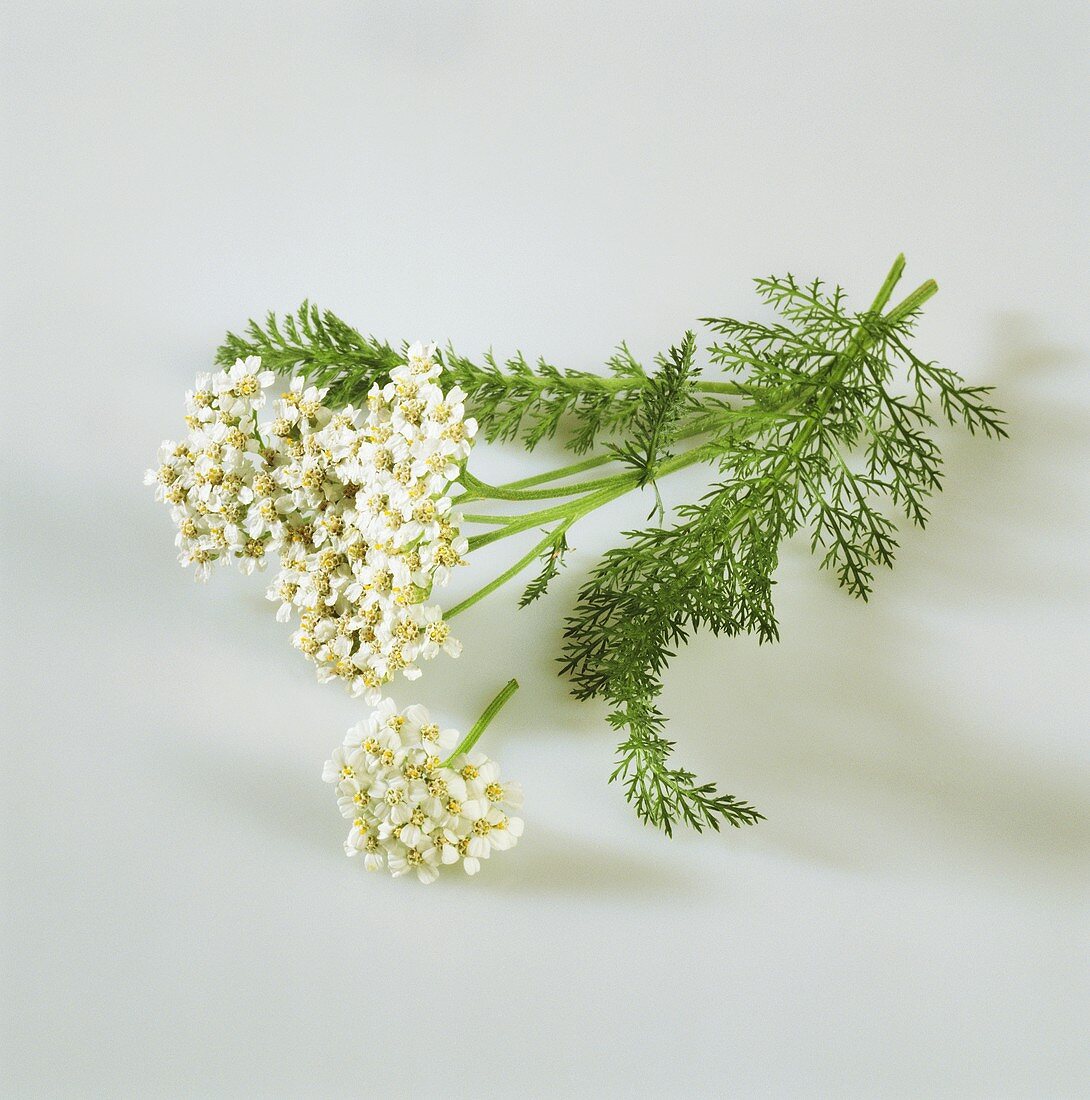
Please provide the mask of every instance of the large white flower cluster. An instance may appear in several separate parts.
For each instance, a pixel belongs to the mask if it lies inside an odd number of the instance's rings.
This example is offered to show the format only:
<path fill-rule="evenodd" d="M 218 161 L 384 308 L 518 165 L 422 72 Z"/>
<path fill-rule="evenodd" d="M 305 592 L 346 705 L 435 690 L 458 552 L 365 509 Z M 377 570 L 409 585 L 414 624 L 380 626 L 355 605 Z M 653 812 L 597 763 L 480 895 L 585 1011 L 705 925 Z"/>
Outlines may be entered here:
<path fill-rule="evenodd" d="M 468 458 L 477 423 L 464 415 L 464 394 L 456 387 L 446 394 L 436 380 L 441 370 L 432 347 L 412 346 L 406 364 L 395 369 L 385 387 L 372 387 L 365 414 L 350 407 L 332 413 L 321 405 L 321 392 L 298 384 L 278 403 L 271 429 L 281 461 L 277 463 L 266 500 L 271 521 L 284 531 L 281 571 L 267 595 L 281 604 L 278 617 L 285 621 L 297 609 L 301 620 L 293 643 L 317 664 L 320 680 L 342 679 L 355 694 L 365 693 L 371 703 L 378 702 L 380 688 L 399 671 L 411 679 L 419 675 L 417 660 L 431 658 L 443 649 L 455 656 L 461 651 L 437 605 L 425 604 L 435 585 L 443 586 L 468 549 L 447 491 Z M 302 526 L 280 519 L 281 514 L 307 517 Z"/>
<path fill-rule="evenodd" d="M 502 781 L 498 764 L 477 752 L 447 758 L 460 739 L 456 730 L 441 730 L 421 705 L 398 712 L 392 700 L 384 700 L 368 719 L 353 727 L 325 766 L 322 779 L 335 786 L 342 815 L 353 822 L 344 847 L 350 857 L 362 853 L 367 870 L 387 869 L 396 877 L 413 871 L 422 882 L 433 882 L 442 867 L 460 863 L 468 874 L 477 874 L 481 860 L 515 845 L 523 830 L 523 821 L 512 813 L 523 804 L 520 785 Z"/>
<path fill-rule="evenodd" d="M 419 675 L 417 661 L 433 657 L 442 649 L 456 657 L 460 649 L 437 605 L 427 603 L 435 586 L 446 585 L 453 567 L 463 563 L 467 546 L 447 492 L 468 458 L 477 424 L 465 415 L 464 394 L 456 387 L 444 393 L 434 345 L 414 344 L 385 387 L 373 386 L 365 410 L 327 408 L 324 391 L 297 377 L 275 403 L 271 419 L 260 425 L 257 414 L 275 377 L 252 357 L 215 376 L 203 375 L 187 398 L 187 440 L 162 444 L 159 467 L 144 479 L 157 485 L 157 495 L 172 505 L 182 564 L 195 564 L 202 580 L 215 562 L 237 561 L 246 573 L 277 556 L 281 568 L 267 596 L 281 604 L 276 617 L 284 622 L 299 612 L 293 644 L 316 663 L 320 680 L 340 679 L 351 691 L 377 703 L 381 687 L 399 671 L 411 679 Z"/>

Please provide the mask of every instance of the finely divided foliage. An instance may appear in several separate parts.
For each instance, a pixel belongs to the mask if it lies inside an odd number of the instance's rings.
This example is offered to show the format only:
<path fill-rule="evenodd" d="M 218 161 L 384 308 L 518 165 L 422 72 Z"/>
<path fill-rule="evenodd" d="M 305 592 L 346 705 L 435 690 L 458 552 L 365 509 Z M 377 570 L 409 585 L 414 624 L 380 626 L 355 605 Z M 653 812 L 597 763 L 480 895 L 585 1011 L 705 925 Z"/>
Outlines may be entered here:
<path fill-rule="evenodd" d="M 593 568 L 565 625 L 561 664 L 577 698 L 600 698 L 610 705 L 609 721 L 621 737 L 614 774 L 641 818 L 669 833 L 677 823 L 697 828 L 750 824 L 762 815 L 671 762 L 672 750 L 657 703 L 668 662 L 695 631 L 706 628 L 717 634 L 753 633 L 763 642 L 778 637 L 772 585 L 783 540 L 803 534 L 821 563 L 854 597 L 869 598 L 878 568 L 894 564 L 898 519 L 925 525 L 931 496 L 942 487 L 942 459 L 931 431 L 943 420 L 998 439 L 1006 432 L 986 387 L 967 386 L 955 372 L 919 358 L 909 345 L 921 305 L 938 289 L 929 281 L 891 309 L 889 303 L 904 266 L 899 257 L 869 309 L 852 310 L 842 289 L 778 276 L 756 280 L 757 292 L 771 316 L 761 322 L 706 317 L 708 364 L 726 375 L 710 382 L 697 364 L 697 339 L 691 332 L 646 371 L 623 344 L 608 364 L 608 375 L 561 369 L 517 355 L 501 363 L 489 354 L 480 366 L 448 349 L 442 356 L 446 379 L 466 392 L 466 407 L 488 440 L 520 440 L 527 449 L 557 434 L 579 455 L 605 443 L 595 457 L 557 471 L 495 487 L 465 475 L 463 500 L 520 501 L 569 498 L 519 516 L 465 516 L 497 528 L 469 539 L 469 551 L 521 531 L 544 528 L 544 539 L 524 559 L 449 613 L 458 613 L 537 560 L 542 570 L 524 591 L 521 606 L 541 597 L 563 561 L 569 526 L 595 508 L 687 465 L 701 463 L 713 469 L 712 483 L 704 495 L 643 530 L 632 531 Z M 329 404 L 359 402 L 405 355 L 305 303 L 295 316 L 251 325 L 243 336 L 228 336 L 220 362 L 257 354 L 276 371 L 298 370 L 329 390 Z M 623 472 L 564 485 L 556 484 L 612 460 Z"/>
<path fill-rule="evenodd" d="M 501 364 L 490 351 L 479 365 L 449 349 L 439 356 L 447 384 L 459 386 L 471 396 L 475 416 L 484 438 L 490 442 L 520 440 L 528 450 L 555 435 L 562 424 L 571 429 L 565 442 L 568 449 L 581 454 L 591 449 L 600 437 L 619 432 L 640 406 L 649 375 L 623 344 L 607 362 L 610 377 L 577 370 L 561 370 L 540 358 L 533 366 L 519 352 Z M 251 320 L 242 334 L 229 333 L 217 354 L 217 362 L 225 367 L 246 356 L 260 356 L 265 367 L 283 374 L 298 370 L 313 384 L 328 388 L 331 405 L 362 404 L 374 383 L 382 384 L 392 369 L 405 361 L 404 353 L 375 338 L 361 334 L 332 313 L 305 301 L 293 316 L 269 313 L 263 323 Z"/>
<path fill-rule="evenodd" d="M 893 505 L 918 526 L 927 520 L 926 498 L 940 487 L 940 459 L 935 442 L 923 432 L 939 415 L 995 437 L 1005 434 L 999 412 L 987 402 L 985 388 L 964 386 L 958 375 L 918 359 L 906 346 L 917 312 L 915 307 L 889 314 L 848 312 L 842 290 L 825 293 L 819 281 L 803 288 L 791 277 L 758 280 L 758 291 L 786 323 L 760 324 L 713 317 L 704 322 L 724 339 L 710 347 L 711 360 L 748 377 L 754 405 L 780 414 L 723 431 L 708 450 L 708 461 L 717 465 L 722 479 L 699 503 L 678 508 L 679 524 L 629 533 L 626 545 L 608 553 L 583 588 L 565 631 L 563 666 L 579 698 L 602 697 L 614 706 L 610 723 L 626 732 L 613 778 L 622 780 L 641 817 L 669 831 L 678 819 L 692 826 L 749 823 L 759 814 L 666 765 L 672 745 L 661 737 L 662 718 L 654 705 L 668 658 L 701 626 L 717 634 L 755 633 L 763 642 L 777 639 L 777 625 L 771 595 L 780 544 L 802 528 L 809 528 L 811 544 L 853 596 L 869 597 L 875 567 L 893 565 L 895 523 L 881 508 Z M 908 397 L 891 388 L 900 375 L 911 383 Z"/>
<path fill-rule="evenodd" d="M 519 607 L 522 608 L 544 596 L 551 581 L 559 574 L 569 548 L 566 538 L 566 528 L 561 528 L 541 552 L 542 568 L 538 575 L 527 585 L 519 601 Z"/>
<path fill-rule="evenodd" d="M 680 347 L 672 347 L 667 354 L 657 357 L 658 370 L 645 386 L 627 427 L 624 441 L 609 446 L 614 456 L 638 472 L 638 485 L 642 487 L 652 481 L 659 466 L 673 454 L 670 449 L 677 440 L 686 422 L 696 415 L 704 415 L 709 410 L 697 400 L 694 387 L 700 372 L 694 361 L 696 346 L 694 334 L 688 331 Z"/>
<path fill-rule="evenodd" d="M 290 375 L 298 370 L 312 385 L 329 388 L 332 405 L 363 404 L 374 383 L 385 383 L 391 371 L 407 359 L 386 343 L 361 334 L 330 312 L 305 301 L 294 314 L 286 314 L 279 321 L 274 311 L 268 313 L 263 324 L 251 319 L 242 335 L 228 333 L 216 354 L 216 363 L 228 369 L 236 360 L 259 356 L 264 367 L 282 375 Z"/>
<path fill-rule="evenodd" d="M 483 367 L 448 350 L 445 360 L 454 378 L 470 385 L 482 430 L 489 441 L 520 440 L 527 449 L 533 449 L 541 440 L 553 438 L 565 420 L 573 428 L 565 445 L 576 453 L 586 453 L 601 436 L 608 436 L 621 428 L 639 406 L 649 378 L 623 344 L 607 363 L 612 377 L 608 378 L 578 370 L 561 370 L 541 359 L 532 367 L 519 352 L 506 360 L 502 367 L 491 352 L 485 355 Z"/>

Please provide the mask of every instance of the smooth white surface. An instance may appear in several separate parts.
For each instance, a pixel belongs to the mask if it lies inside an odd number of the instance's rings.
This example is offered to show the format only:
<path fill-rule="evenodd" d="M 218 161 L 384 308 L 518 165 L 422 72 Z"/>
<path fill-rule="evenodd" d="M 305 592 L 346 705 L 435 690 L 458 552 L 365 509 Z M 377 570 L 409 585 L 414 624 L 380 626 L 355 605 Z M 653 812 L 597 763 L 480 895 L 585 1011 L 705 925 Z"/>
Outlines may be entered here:
<path fill-rule="evenodd" d="M 1088 370 L 1085 4 L 969 4 L 42 4 L 4 4 L 3 478 L 7 682 L 4 694 L 5 989 L 0 1081 L 9 1096 L 1075 1096 L 1087 1086 L 1087 460 Z M 977 381 L 995 382 L 1014 423 L 1003 447 L 948 433 L 948 484 L 928 533 L 904 533 L 902 560 L 867 607 L 854 603 L 793 546 L 780 573 L 781 646 L 699 638 L 674 662 L 664 698 L 680 760 L 754 801 L 769 817 L 757 830 L 665 840 L 641 827 L 606 780 L 613 746 L 600 706 L 575 704 L 553 672 L 560 623 L 581 574 L 650 504 L 623 500 L 578 529 L 572 567 L 549 600 L 517 616 L 507 589 L 460 621 L 465 658 L 431 665 L 413 697 L 466 725 L 510 674 L 524 685 L 486 742 L 527 789 L 526 839 L 473 882 L 442 880 L 431 888 L 365 874 L 340 854 L 342 826 L 320 766 L 361 707 L 313 679 L 253 582 L 227 574 L 200 588 L 174 564 L 169 518 L 139 481 L 161 438 L 177 432 L 182 392 L 229 326 L 311 296 L 385 337 L 449 338 L 471 355 L 491 344 L 585 368 L 625 337 L 641 356 L 669 344 L 700 314 L 756 312 L 749 277 L 789 269 L 839 280 L 864 302 L 901 248 L 910 258 L 905 289 L 933 274 L 943 286 L 920 327 L 919 348 Z M 534 469 L 558 457 L 488 449 L 475 460 L 483 477 Z"/>

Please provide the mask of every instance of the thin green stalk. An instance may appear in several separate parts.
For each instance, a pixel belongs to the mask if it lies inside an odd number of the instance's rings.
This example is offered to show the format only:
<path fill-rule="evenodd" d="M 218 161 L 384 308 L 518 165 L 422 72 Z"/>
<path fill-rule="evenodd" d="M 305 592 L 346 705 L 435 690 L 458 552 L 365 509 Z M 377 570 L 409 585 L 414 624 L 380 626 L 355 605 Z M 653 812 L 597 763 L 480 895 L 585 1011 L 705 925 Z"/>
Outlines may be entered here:
<path fill-rule="evenodd" d="M 694 384 L 694 389 L 698 392 L 723 394 L 735 396 L 750 396 L 753 388 L 738 382 L 721 382 L 701 381 Z"/>
<path fill-rule="evenodd" d="M 887 315 L 890 320 L 897 322 L 916 310 L 934 295 L 939 289 L 936 281 L 932 279 L 927 281 L 909 295 Z M 872 341 L 868 340 L 867 345 Z"/>
<path fill-rule="evenodd" d="M 460 755 L 467 753 L 473 748 L 488 726 L 502 708 L 519 687 L 518 681 L 512 678 L 493 699 L 462 741 L 443 763 L 443 767 L 449 767 L 452 761 Z"/>
<path fill-rule="evenodd" d="M 583 392 L 606 391 L 619 393 L 624 391 L 644 388 L 647 384 L 647 378 L 636 380 L 627 377 L 615 378 L 596 376 L 568 379 L 567 384 L 572 388 Z M 747 396 L 751 389 L 744 384 L 732 381 L 713 382 L 709 381 L 695 382 L 695 390 L 699 392 L 723 394 L 737 396 Z M 540 387 L 548 388 L 549 382 L 544 380 Z"/>
<path fill-rule="evenodd" d="M 615 460 L 611 454 L 605 454 L 547 472 L 518 480 L 501 484 L 500 488 L 511 490 L 524 489 L 577 474 Z"/>
<path fill-rule="evenodd" d="M 507 516 L 480 514 L 473 514 L 466 513 L 462 514 L 462 521 L 486 524 L 504 525 L 515 522 L 519 517 L 515 516 Z"/>
<path fill-rule="evenodd" d="M 519 480 L 503 483 L 497 487 L 506 490 L 516 490 L 533 487 L 542 484 L 563 479 L 617 460 L 613 454 L 602 454 L 589 459 Z M 678 435 L 679 441 L 705 433 L 721 421 L 720 410 L 697 422 Z M 467 495 L 462 495 L 455 499 L 454 503 L 466 499 Z M 572 489 L 578 489 L 580 485 L 575 485 Z"/>
<path fill-rule="evenodd" d="M 630 480 L 621 486 L 602 490 L 563 504 L 516 517 L 514 522 L 501 529 L 469 537 L 469 550 L 473 551 L 500 539 L 535 527 L 539 527 L 554 520 L 577 519 L 626 492 L 635 485 L 637 474 L 621 475 Z"/>
<path fill-rule="evenodd" d="M 903 273 L 906 261 L 903 252 L 896 257 L 888 274 L 871 305 L 869 312 L 878 314 L 884 309 Z"/>
<path fill-rule="evenodd" d="M 540 489 L 516 490 L 501 486 L 492 486 L 481 481 L 464 470 L 459 480 L 466 486 L 470 499 L 487 499 L 517 501 L 526 501 L 571 496 L 597 490 L 615 483 L 617 478 L 625 475 L 617 475 L 581 482 L 575 485 Z M 467 497 L 459 497 L 458 500 L 463 500 Z"/>
<path fill-rule="evenodd" d="M 530 487 L 562 479 L 616 460 L 611 453 L 527 478 L 495 486 L 484 483 L 465 470 L 460 479 L 467 487 L 465 492 L 452 499 L 454 505 L 488 499 L 513 500 L 531 500 L 574 495 L 606 487 L 613 479 L 601 478 L 546 490 L 540 490 L 535 493 L 521 491 Z M 754 409 L 720 410 L 696 422 L 676 437 L 679 442 L 708 432 L 721 423 L 725 412 L 731 412 L 748 417 L 765 418 L 778 415 L 775 410 Z"/>
<path fill-rule="evenodd" d="M 571 519 L 557 525 L 521 559 L 493 580 L 450 609 L 444 612 L 444 619 L 448 620 L 457 614 L 467 609 L 500 587 L 534 562 L 546 548 L 575 521 Z"/>
<path fill-rule="evenodd" d="M 639 472 L 634 472 L 618 475 L 615 483 L 596 492 L 551 508 L 524 514 L 502 529 L 470 537 L 469 544 L 470 551 L 531 528 L 540 526 L 555 519 L 568 520 L 570 525 L 583 516 L 639 486 Z M 675 456 L 660 464 L 655 473 L 655 479 L 659 477 L 712 457 L 723 449 L 723 444 L 713 442 L 703 445 L 681 455 Z"/>

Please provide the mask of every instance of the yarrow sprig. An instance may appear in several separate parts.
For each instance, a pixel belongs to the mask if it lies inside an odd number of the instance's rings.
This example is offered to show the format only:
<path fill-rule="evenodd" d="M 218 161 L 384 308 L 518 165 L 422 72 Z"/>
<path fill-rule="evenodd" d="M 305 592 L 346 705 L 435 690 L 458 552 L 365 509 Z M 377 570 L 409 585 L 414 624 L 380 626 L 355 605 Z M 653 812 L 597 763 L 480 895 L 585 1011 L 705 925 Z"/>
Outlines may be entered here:
<path fill-rule="evenodd" d="M 411 678 L 441 649 L 458 653 L 447 624 L 529 568 L 537 568 L 518 606 L 539 600 L 568 561 L 572 528 L 586 515 L 628 493 L 652 489 L 657 522 L 629 533 L 591 571 L 565 621 L 560 667 L 578 698 L 604 700 L 619 742 L 613 775 L 641 819 L 665 831 L 752 824 L 762 819 L 756 808 L 674 762 L 658 700 L 669 661 L 695 631 L 779 637 L 772 591 L 783 540 L 804 532 L 821 565 L 855 598 L 870 598 L 878 570 L 895 562 L 898 521 L 924 526 L 943 477 L 936 427 L 941 420 L 999 440 L 1007 431 L 988 387 L 974 386 L 913 352 L 916 320 L 938 287 L 931 279 L 891 307 L 905 264 L 899 256 L 867 309 L 851 309 L 843 289 L 784 276 L 756 280 L 765 319 L 705 318 L 705 354 L 692 331 L 647 369 L 622 344 L 601 373 L 488 353 L 480 363 L 432 345 L 390 345 L 311 305 L 228 336 L 216 356 L 222 372 L 203 376 L 187 398 L 187 439 L 164 445 L 150 480 L 174 512 L 181 560 L 204 576 L 219 562 L 235 561 L 248 572 L 277 557 L 280 570 L 268 593 L 283 620 L 299 615 L 294 643 L 318 665 L 320 678 L 342 681 L 373 704 L 397 671 Z M 326 769 L 355 825 L 348 843 L 372 866 L 429 878 L 447 862 L 479 860 L 486 850 L 467 833 L 495 824 L 467 779 L 418 731 L 434 729 L 417 709 L 398 713 L 385 702 Z M 528 449 L 556 434 L 580 460 L 499 486 L 485 482 L 467 468 L 474 439 L 518 441 Z M 535 531 L 538 538 L 521 557 L 445 612 L 431 600 L 453 570 L 496 541 Z M 695 464 L 710 469 L 708 490 L 667 517 L 656 488 L 663 477 Z M 292 378 L 264 424 L 258 419 L 274 374 Z M 502 846 L 518 834 L 507 823 L 497 831 Z M 446 801 L 427 787 L 446 783 Z M 451 814 L 449 801 L 474 810 Z"/>

